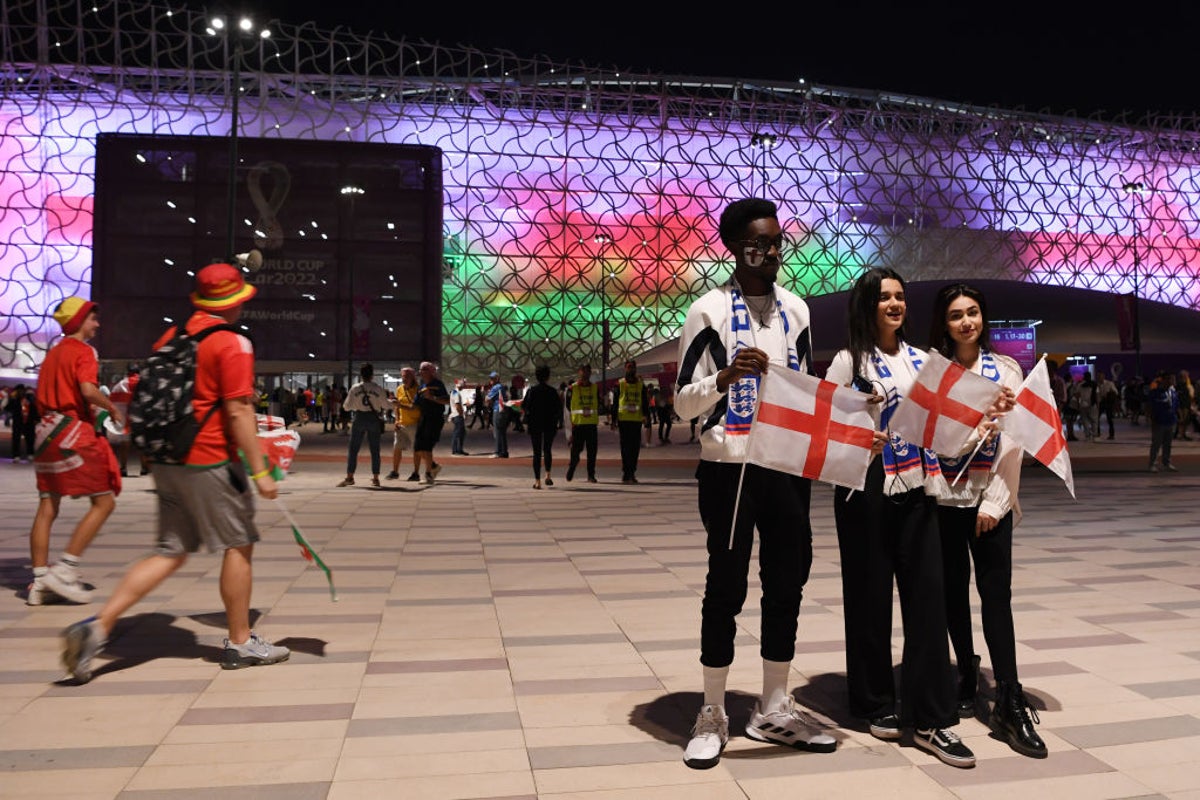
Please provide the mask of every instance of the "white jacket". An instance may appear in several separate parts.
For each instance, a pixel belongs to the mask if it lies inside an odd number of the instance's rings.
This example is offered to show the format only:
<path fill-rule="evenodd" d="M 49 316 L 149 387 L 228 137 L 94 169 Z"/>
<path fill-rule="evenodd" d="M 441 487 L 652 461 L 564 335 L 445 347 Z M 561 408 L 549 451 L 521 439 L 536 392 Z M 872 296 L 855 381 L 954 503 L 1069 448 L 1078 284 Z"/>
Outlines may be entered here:
<path fill-rule="evenodd" d="M 1009 437 L 1001 435 L 992 471 L 984 473 L 968 471 L 954 487 L 949 486 L 957 475 L 949 474 L 926 477 L 926 494 L 936 497 L 939 505 L 968 508 L 979 505 L 979 511 L 999 520 L 1012 509 L 1014 516 L 1014 527 L 1019 523 L 1021 516 L 1018 495 L 1023 449 Z M 1012 358 L 992 352 L 1001 376 L 1000 383 L 1016 392 L 1023 382 L 1021 368 Z M 966 444 L 964 454 L 971 453 L 980 440 L 976 434 Z M 980 374 L 983 360 L 978 358 L 971 371 Z"/>
<path fill-rule="evenodd" d="M 680 339 L 679 374 L 675 399 L 675 411 L 681 419 L 701 418 L 701 459 L 715 462 L 738 463 L 744 461 L 747 436 L 725 436 L 724 426 L 728 394 L 717 390 L 717 373 L 731 362 L 735 340 L 730 319 L 732 281 L 707 292 L 689 308 Z M 788 319 L 788 339 L 793 343 L 802 372 L 812 373 L 809 309 L 803 299 L 781 287 L 775 286 L 775 295 Z M 787 369 L 787 353 L 784 347 L 781 352 L 768 352 L 772 369 Z M 782 326 L 777 317 L 772 324 Z"/>

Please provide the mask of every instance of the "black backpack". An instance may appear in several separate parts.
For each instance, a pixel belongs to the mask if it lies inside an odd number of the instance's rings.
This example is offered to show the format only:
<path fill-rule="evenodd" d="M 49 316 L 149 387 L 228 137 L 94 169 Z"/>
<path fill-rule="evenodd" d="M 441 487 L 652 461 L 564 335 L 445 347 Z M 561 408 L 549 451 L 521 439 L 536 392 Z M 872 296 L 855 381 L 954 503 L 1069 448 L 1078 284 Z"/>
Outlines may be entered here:
<path fill-rule="evenodd" d="M 158 463 L 183 464 L 200 430 L 220 406 L 219 402 L 214 404 L 200 421 L 195 418 L 192 405 L 199 342 L 209 335 L 219 331 L 239 331 L 233 324 L 219 324 L 189 336 L 181 325 L 170 339 L 143 362 L 139 380 L 129 406 L 128 413 L 133 441 L 146 457 Z"/>

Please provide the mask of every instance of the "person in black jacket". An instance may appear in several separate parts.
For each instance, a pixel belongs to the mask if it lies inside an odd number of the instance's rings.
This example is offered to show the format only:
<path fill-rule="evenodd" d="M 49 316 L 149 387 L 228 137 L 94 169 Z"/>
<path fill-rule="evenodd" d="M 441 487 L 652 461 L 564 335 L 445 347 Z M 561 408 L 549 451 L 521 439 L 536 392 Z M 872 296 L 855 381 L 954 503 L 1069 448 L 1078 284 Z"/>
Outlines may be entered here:
<path fill-rule="evenodd" d="M 33 454 L 36 424 L 40 416 L 38 410 L 33 390 L 20 383 L 14 388 L 5 406 L 5 411 L 11 420 L 12 442 L 12 463 L 30 463 Z"/>
<path fill-rule="evenodd" d="M 535 478 L 534 489 L 542 489 L 541 472 L 543 458 L 545 463 L 545 484 L 551 487 L 552 445 L 562 418 L 562 401 L 558 393 L 548 382 L 550 371 L 548 365 L 539 365 L 535 371 L 536 384 L 526 391 L 522 404 L 524 423 L 528 428 L 533 450 L 533 470 Z"/>

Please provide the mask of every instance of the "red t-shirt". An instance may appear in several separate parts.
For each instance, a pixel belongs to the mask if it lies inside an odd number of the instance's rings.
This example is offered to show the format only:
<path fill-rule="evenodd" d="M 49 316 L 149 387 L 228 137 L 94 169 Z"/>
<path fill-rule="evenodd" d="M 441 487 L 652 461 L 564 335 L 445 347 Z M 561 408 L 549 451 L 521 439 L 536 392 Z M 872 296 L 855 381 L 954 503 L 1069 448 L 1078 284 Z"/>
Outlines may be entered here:
<path fill-rule="evenodd" d="M 193 398 L 194 415 L 200 421 L 212 406 L 224 400 L 254 395 L 254 354 L 250 339 L 231 331 L 222 331 L 211 334 L 201 341 L 198 348 L 196 379 Z M 223 408 L 218 408 L 196 437 L 185 463 L 192 466 L 213 466 L 237 458 L 237 446 L 228 430 L 228 421 Z M 224 320 L 202 311 L 196 311 L 184 326 L 190 335 L 216 325 L 223 324 Z M 175 332 L 172 327 L 153 345 L 156 350 L 168 341 Z"/>
<path fill-rule="evenodd" d="M 56 410 L 73 418 L 89 422 L 93 419 L 89 403 L 84 399 L 80 386 L 85 382 L 98 385 L 98 355 L 93 347 L 75 338 L 65 337 L 46 354 L 39 375 L 37 393 L 39 404 L 43 410 Z"/>

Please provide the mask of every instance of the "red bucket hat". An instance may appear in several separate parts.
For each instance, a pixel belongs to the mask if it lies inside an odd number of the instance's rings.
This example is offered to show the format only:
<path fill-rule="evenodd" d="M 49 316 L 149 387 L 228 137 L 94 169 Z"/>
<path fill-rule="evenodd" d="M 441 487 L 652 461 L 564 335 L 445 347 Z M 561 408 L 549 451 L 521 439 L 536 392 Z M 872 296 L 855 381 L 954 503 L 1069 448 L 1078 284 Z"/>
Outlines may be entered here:
<path fill-rule="evenodd" d="M 219 263 L 206 266 L 196 274 L 196 290 L 189 296 L 194 306 L 202 310 L 213 311 L 222 311 L 238 306 L 253 297 L 257 290 L 254 285 L 246 283 L 240 270 L 230 264 Z"/>

